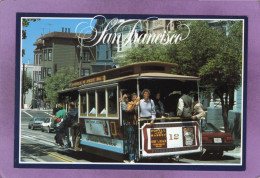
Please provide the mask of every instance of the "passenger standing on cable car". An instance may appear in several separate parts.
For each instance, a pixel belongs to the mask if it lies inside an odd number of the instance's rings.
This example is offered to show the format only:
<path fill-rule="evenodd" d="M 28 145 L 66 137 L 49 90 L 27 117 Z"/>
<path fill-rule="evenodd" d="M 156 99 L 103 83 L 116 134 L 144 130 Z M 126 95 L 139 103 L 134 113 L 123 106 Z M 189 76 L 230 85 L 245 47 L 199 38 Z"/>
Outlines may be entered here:
<path fill-rule="evenodd" d="M 79 151 L 82 149 L 78 146 L 80 145 L 80 141 L 81 133 L 78 121 L 78 108 L 77 108 L 75 103 L 73 102 L 71 102 L 69 108 L 70 106 L 70 109 L 66 116 L 65 121 L 65 128 L 68 132 L 68 128 L 71 127 L 71 131 L 72 139 L 73 148 L 75 151 Z M 68 135 L 69 137 L 69 134 Z M 68 141 L 69 143 L 69 140 Z"/>
<path fill-rule="evenodd" d="M 138 129 L 138 119 L 137 121 L 138 115 L 137 117 L 138 111 L 138 107 L 140 100 L 140 99 L 135 92 L 131 96 L 131 101 L 127 103 L 127 111 L 129 115 L 128 120 L 129 125 L 128 128 L 127 142 L 129 155 L 129 160 L 132 161 L 136 160 L 137 159 L 138 151 L 138 135 L 137 137 Z"/>
<path fill-rule="evenodd" d="M 201 118 L 206 116 L 206 113 L 203 109 L 203 105 L 199 102 L 198 97 L 197 93 L 194 97 L 194 101 L 193 114 L 192 119 L 194 120 L 198 119 L 199 121 Z"/>
<path fill-rule="evenodd" d="M 192 105 L 192 98 L 188 95 L 188 91 L 184 90 L 182 91 L 183 95 L 179 98 L 177 109 L 177 116 L 181 117 L 185 119 L 191 119 L 192 115 L 192 110 L 193 112 Z"/>
<path fill-rule="evenodd" d="M 123 124 L 123 129 L 124 137 L 126 138 L 128 134 L 128 127 L 129 123 L 128 122 L 128 118 L 129 114 L 127 112 L 127 104 L 129 101 L 129 96 L 128 94 L 124 94 L 122 98 L 120 100 L 120 104 L 122 112 Z M 125 153 L 128 153 L 128 144 L 127 139 L 124 139 L 124 147 Z"/>
<path fill-rule="evenodd" d="M 150 92 L 148 89 L 144 89 L 142 92 L 143 99 L 140 100 L 140 118 L 144 118 L 151 119 L 150 125 L 153 125 L 154 121 L 155 121 L 156 117 L 155 105 L 153 100 L 149 98 L 151 93 Z"/>
<path fill-rule="evenodd" d="M 64 145 L 63 138 L 65 137 L 64 134 L 65 134 L 64 125 L 63 121 L 66 115 L 66 110 L 64 109 L 63 108 L 61 104 L 58 104 L 57 107 L 58 108 L 58 112 L 56 114 L 56 125 L 57 127 L 56 132 L 56 136 L 57 142 L 62 148 Z"/>
<path fill-rule="evenodd" d="M 163 102 L 162 102 L 160 93 L 158 93 L 160 92 L 156 93 L 154 101 L 155 105 L 156 115 L 157 118 L 161 118 L 163 119 L 167 118 L 165 116 L 165 111 Z"/>

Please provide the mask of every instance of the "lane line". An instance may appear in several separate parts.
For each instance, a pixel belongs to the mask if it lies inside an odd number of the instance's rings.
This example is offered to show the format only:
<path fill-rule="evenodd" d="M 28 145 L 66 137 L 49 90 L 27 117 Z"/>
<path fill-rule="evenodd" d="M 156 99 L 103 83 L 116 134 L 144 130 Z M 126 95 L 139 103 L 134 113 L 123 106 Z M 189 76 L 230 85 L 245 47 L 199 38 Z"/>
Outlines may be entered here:
<path fill-rule="evenodd" d="M 23 111 L 24 113 L 28 115 L 32 118 L 33 118 L 33 116 L 27 112 L 25 111 Z"/>
<path fill-rule="evenodd" d="M 61 160 L 67 162 L 75 162 L 71 160 L 61 156 L 54 154 L 56 153 L 47 152 L 49 155 L 53 157 Z"/>
<path fill-rule="evenodd" d="M 43 113 L 45 113 L 51 116 L 53 115 L 46 112 Z"/>

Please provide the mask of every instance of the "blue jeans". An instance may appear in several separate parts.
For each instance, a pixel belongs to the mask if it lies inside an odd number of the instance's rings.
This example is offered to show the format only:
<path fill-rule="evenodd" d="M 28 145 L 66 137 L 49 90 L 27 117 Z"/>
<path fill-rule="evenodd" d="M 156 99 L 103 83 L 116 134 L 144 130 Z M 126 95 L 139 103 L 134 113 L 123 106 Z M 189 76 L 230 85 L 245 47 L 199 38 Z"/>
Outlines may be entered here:
<path fill-rule="evenodd" d="M 131 125 L 127 126 L 128 135 L 127 136 L 127 144 L 129 156 L 129 160 L 133 160 L 137 159 L 138 155 L 138 135 L 137 133 L 138 127 L 134 125 Z"/>

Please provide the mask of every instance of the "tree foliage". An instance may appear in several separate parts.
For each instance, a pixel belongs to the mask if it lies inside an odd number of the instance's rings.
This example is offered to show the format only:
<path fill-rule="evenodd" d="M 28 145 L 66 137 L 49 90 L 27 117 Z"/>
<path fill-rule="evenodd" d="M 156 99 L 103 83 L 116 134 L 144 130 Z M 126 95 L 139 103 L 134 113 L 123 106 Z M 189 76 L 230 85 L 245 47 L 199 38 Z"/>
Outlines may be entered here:
<path fill-rule="evenodd" d="M 146 45 L 140 44 L 139 46 L 133 47 L 125 52 L 124 56 L 125 57 L 120 60 L 120 64 L 121 66 L 126 65 L 132 63 L 140 62 L 155 61 L 174 62 L 174 60 L 171 60 L 171 56 L 170 58 L 171 53 L 170 46 L 165 46 L 158 44 L 150 44 Z"/>
<path fill-rule="evenodd" d="M 209 24 L 205 21 L 197 21 L 183 21 L 182 23 L 189 25 L 190 29 L 190 34 L 187 39 L 174 45 L 140 45 L 125 52 L 125 56 L 121 61 L 122 64 L 127 64 L 135 62 L 154 61 L 160 61 L 177 63 L 178 67 L 176 73 L 184 75 L 193 75 L 201 77 L 201 84 L 208 89 L 214 90 L 221 100 L 224 125 L 227 132 L 228 130 L 228 110 L 232 109 L 234 102 L 234 89 L 241 85 L 242 54 L 242 21 L 222 21 L 218 22 L 220 26 L 224 24 L 229 26 L 228 35 L 223 28 L 217 29 L 209 26 Z M 185 33 L 185 29 L 180 27 L 177 31 L 179 33 Z"/>
<path fill-rule="evenodd" d="M 53 74 L 45 79 L 45 83 L 44 88 L 46 92 L 47 98 L 46 100 L 51 102 L 51 107 L 53 107 L 57 104 L 58 100 L 58 94 L 57 92 L 68 87 L 69 87 L 70 82 L 78 77 L 78 72 L 73 69 L 73 67 L 68 67 L 64 68 L 61 68 L 57 73 Z"/>
<path fill-rule="evenodd" d="M 23 75 L 23 81 L 22 88 L 23 94 L 27 93 L 30 88 L 31 90 L 32 86 L 32 79 L 28 76 L 27 76 L 26 72 L 23 72 L 24 77 Z"/>

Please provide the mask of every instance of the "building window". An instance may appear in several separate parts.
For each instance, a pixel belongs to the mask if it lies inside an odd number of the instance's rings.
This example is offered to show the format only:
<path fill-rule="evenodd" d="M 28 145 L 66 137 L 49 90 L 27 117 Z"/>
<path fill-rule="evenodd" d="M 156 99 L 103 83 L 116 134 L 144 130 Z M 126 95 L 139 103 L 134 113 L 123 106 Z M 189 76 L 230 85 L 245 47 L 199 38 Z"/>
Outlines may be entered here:
<path fill-rule="evenodd" d="M 46 62 L 47 58 L 47 50 L 44 50 L 44 59 Z"/>
<path fill-rule="evenodd" d="M 44 78 L 48 77 L 47 76 L 47 68 L 44 67 Z"/>
<path fill-rule="evenodd" d="M 39 67 L 40 63 L 40 55 L 38 53 L 37 58 L 37 64 Z"/>
<path fill-rule="evenodd" d="M 49 49 L 48 52 L 48 60 L 51 61 L 52 59 L 52 49 Z"/>
<path fill-rule="evenodd" d="M 88 69 L 81 69 L 81 76 L 85 76 L 90 74 L 90 70 Z"/>
<path fill-rule="evenodd" d="M 38 57 L 38 61 L 40 62 L 38 62 L 40 66 L 41 62 L 41 55 L 39 53 Z"/>
<path fill-rule="evenodd" d="M 51 68 L 47 68 L 47 76 L 51 76 Z"/>
<path fill-rule="evenodd" d="M 90 60 L 90 53 L 85 51 L 84 50 L 83 54 L 82 58 L 83 56 L 82 62 L 89 62 Z"/>
<path fill-rule="evenodd" d="M 42 72 L 40 70 L 39 72 L 39 82 L 41 79 L 42 74 L 41 76 Z"/>
<path fill-rule="evenodd" d="M 44 78 L 44 74 L 43 67 L 41 67 L 41 71 L 42 77 L 41 75 L 42 79 Z"/>

